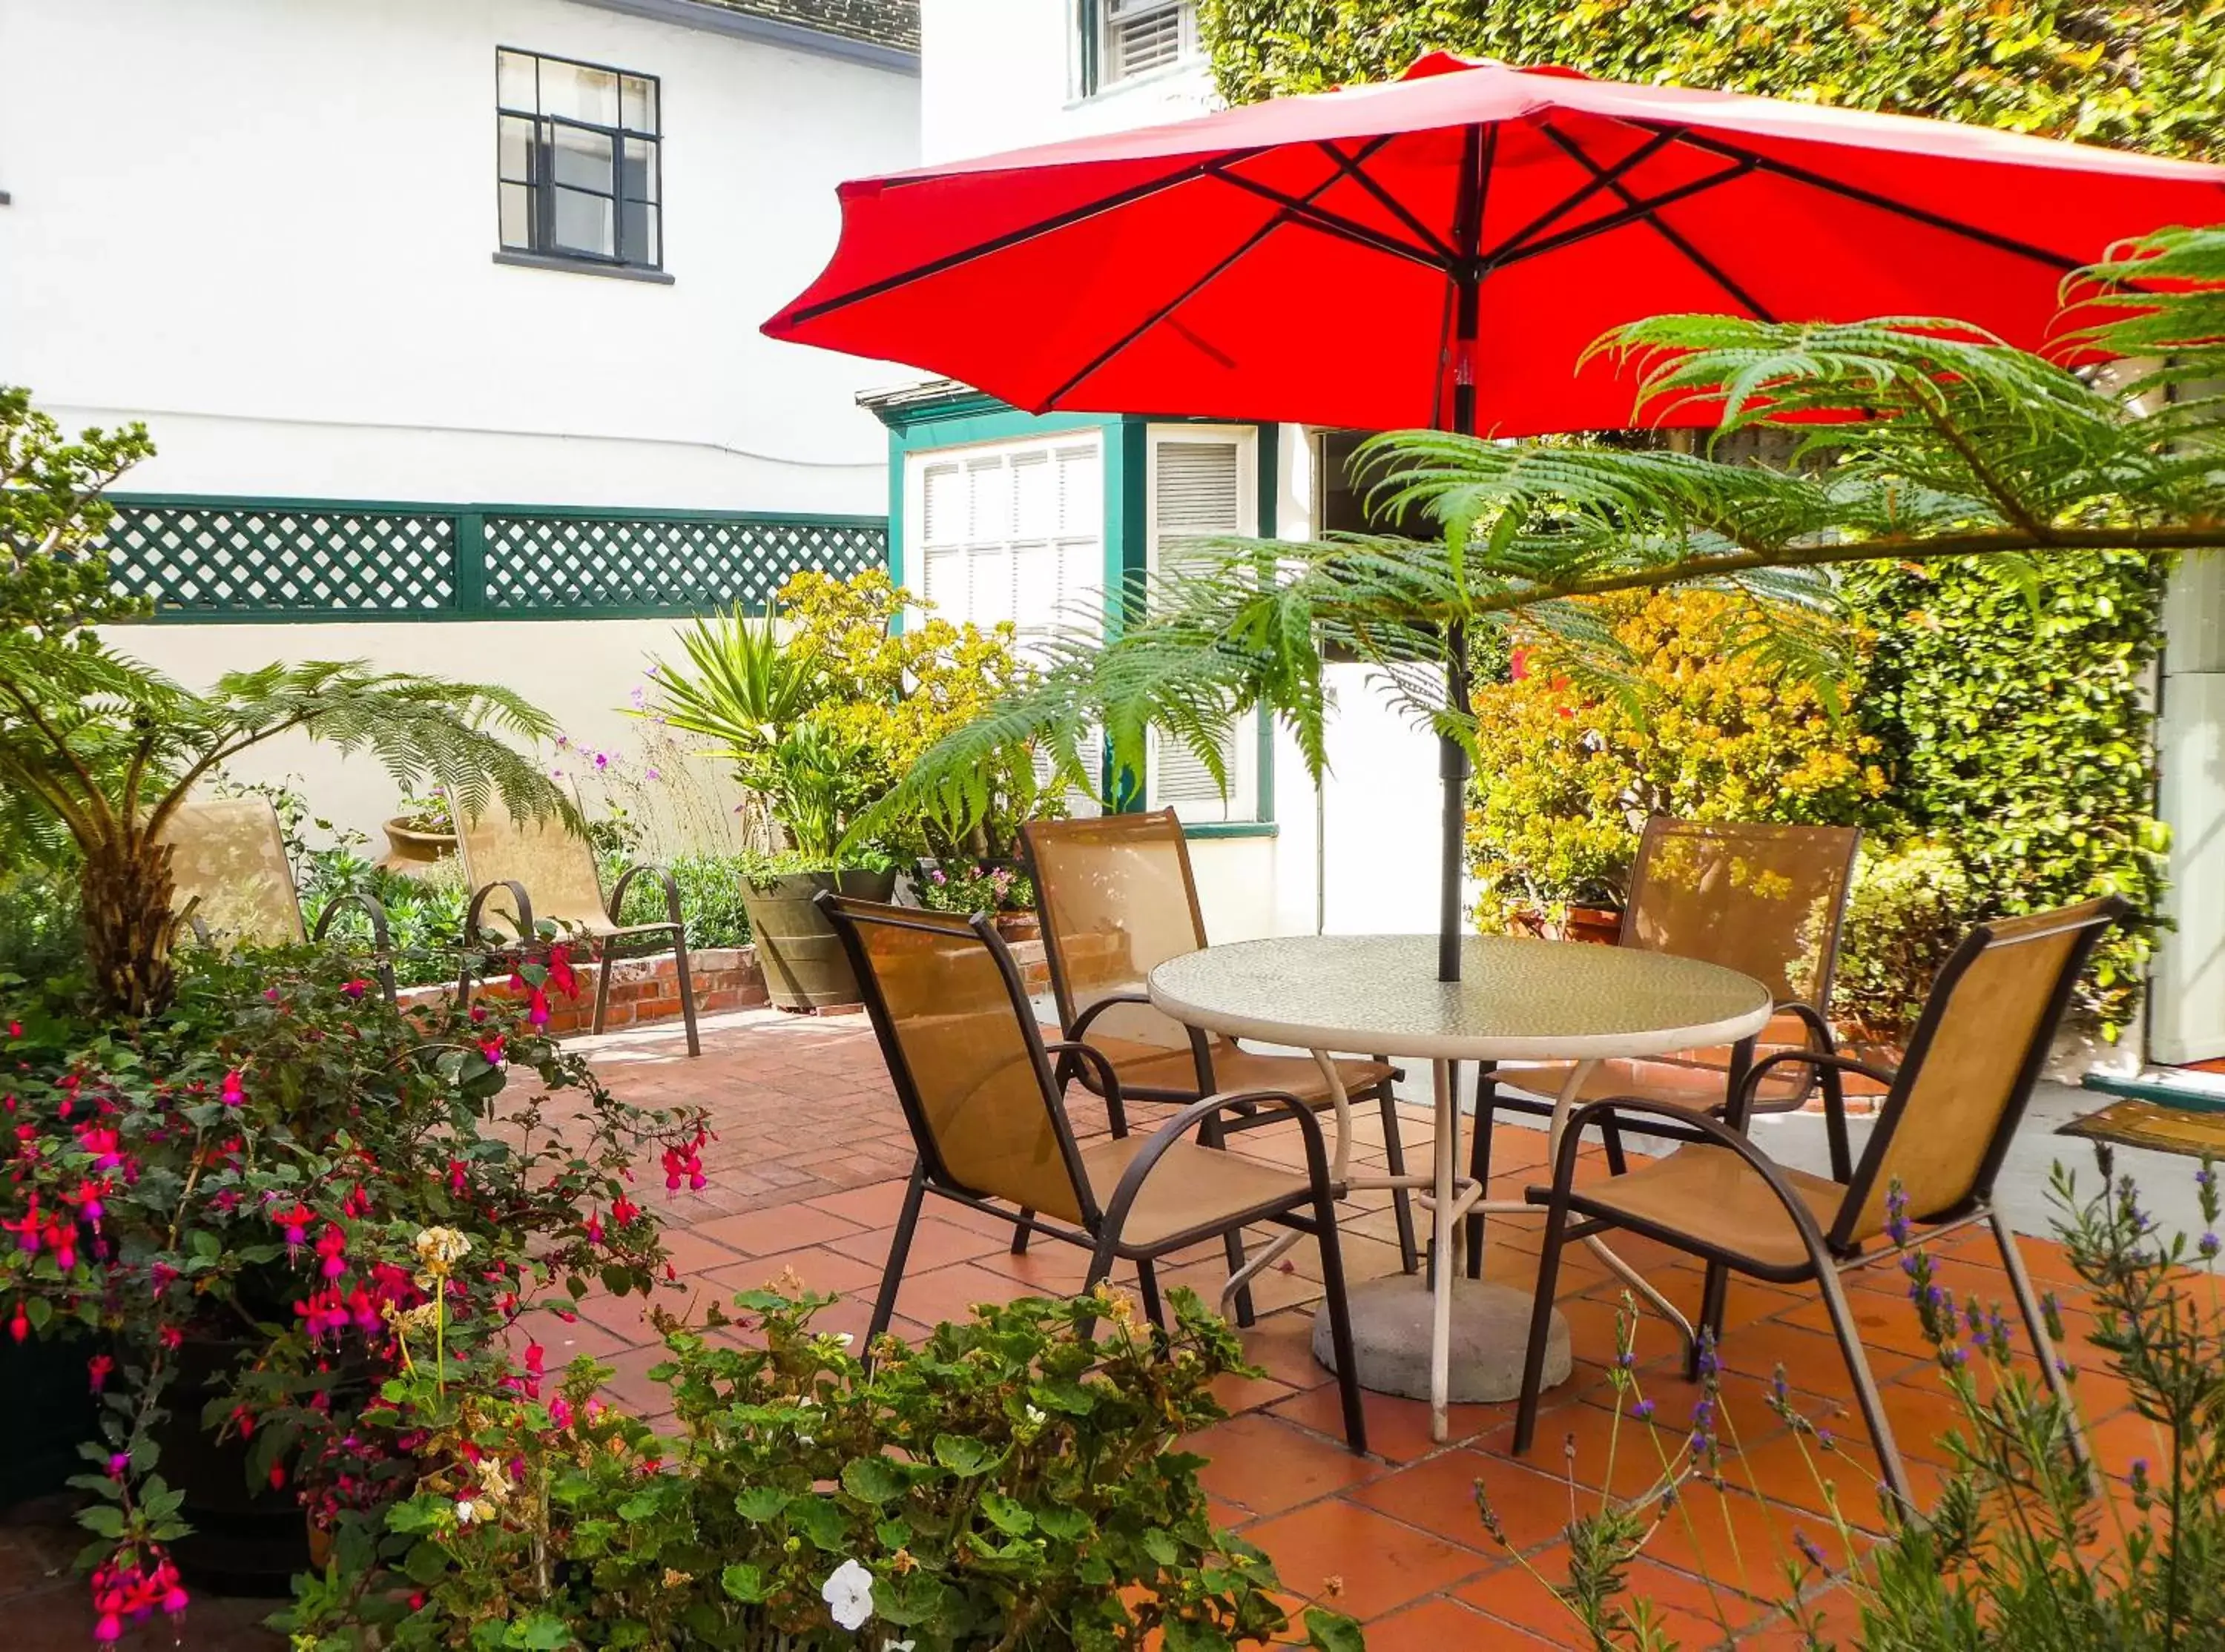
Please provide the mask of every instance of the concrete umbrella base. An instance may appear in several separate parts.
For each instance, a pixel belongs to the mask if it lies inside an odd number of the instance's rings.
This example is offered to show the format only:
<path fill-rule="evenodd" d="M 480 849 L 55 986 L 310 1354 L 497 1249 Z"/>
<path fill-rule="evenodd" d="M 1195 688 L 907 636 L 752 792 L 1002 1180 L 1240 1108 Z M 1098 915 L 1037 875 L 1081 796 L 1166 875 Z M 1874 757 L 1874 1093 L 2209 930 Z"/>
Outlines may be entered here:
<path fill-rule="evenodd" d="M 1497 1402 L 1518 1398 L 1532 1307 L 1532 1296 L 1512 1287 L 1459 1277 L 1452 1290 L 1448 1402 L 1454 1403 Z M 1359 1382 L 1367 1389 L 1426 1401 L 1429 1400 L 1433 1298 L 1420 1275 L 1394 1275 L 1352 1285 L 1349 1298 Z M 1551 1316 L 1543 1380 L 1548 1389 L 1567 1380 L 1572 1368 L 1569 1332 L 1564 1317 L 1556 1310 Z M 1311 1342 L 1315 1357 L 1325 1367 L 1334 1370 L 1326 1307 L 1316 1313 Z"/>

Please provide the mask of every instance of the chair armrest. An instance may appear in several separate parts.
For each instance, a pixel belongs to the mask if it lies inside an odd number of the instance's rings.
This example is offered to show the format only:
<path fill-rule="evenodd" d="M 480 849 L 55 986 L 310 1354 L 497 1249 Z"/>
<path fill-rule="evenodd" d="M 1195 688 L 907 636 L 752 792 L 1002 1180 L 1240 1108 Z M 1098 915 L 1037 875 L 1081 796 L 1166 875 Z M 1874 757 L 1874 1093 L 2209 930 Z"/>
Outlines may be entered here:
<path fill-rule="evenodd" d="M 1093 1067 L 1102 1089 L 1100 1092 L 1106 1102 L 1113 1136 L 1125 1137 L 1129 1131 L 1116 1071 L 1109 1059 L 1089 1044 L 1071 1039 L 1047 1044 L 1046 1054 L 1059 1057 L 1055 1070 L 1063 1072 L 1068 1060 L 1079 1059 Z"/>
<path fill-rule="evenodd" d="M 1896 1079 L 1893 1073 L 1834 1051 L 1801 1049 L 1778 1051 L 1749 1067 L 1729 1106 L 1732 1116 L 1741 1118 L 1750 1116 L 1758 1084 L 1769 1070 L 1781 1064 L 1798 1063 L 1816 1068 L 1822 1076 L 1833 1179 L 1844 1183 L 1852 1178 L 1852 1161 L 1841 1074 L 1854 1072 L 1890 1088 Z"/>
<path fill-rule="evenodd" d="M 529 898 L 523 884 L 514 880 L 495 880 L 479 887 L 471 896 L 462 924 L 462 945 L 467 951 L 479 944 L 478 940 L 484 907 L 488 898 L 498 890 L 507 890 L 512 898 L 519 940 L 529 939 L 536 932 Z"/>
<path fill-rule="evenodd" d="M 1065 1029 L 1069 1040 L 1083 1040 L 1090 1024 L 1105 1010 L 1117 1005 L 1138 1005 L 1153 1007 L 1147 992 L 1137 991 L 1112 994 L 1097 999 L 1076 1017 L 1074 1024 Z M 1189 1040 L 1198 1087 L 1202 1096 L 1210 1097 L 1215 1089 L 1209 1048 L 1200 1029 L 1184 1026 Z"/>
<path fill-rule="evenodd" d="M 1827 1019 L 1817 1007 L 1800 1000 L 1787 999 L 1773 1005 L 1773 1013 L 1791 1015 L 1801 1021 L 1812 1042 L 1812 1048 L 1821 1054 L 1834 1054 L 1837 1053 L 1835 1036 Z"/>
<path fill-rule="evenodd" d="M 1657 1102 L 1607 1099 L 1585 1104 L 1574 1110 L 1562 1139 L 1550 1199 L 1556 1206 L 1570 1194 L 1584 1128 L 1599 1117 L 1610 1114 L 1652 1116 L 1688 1127 L 1706 1138 L 1709 1144 L 1734 1152 L 1764 1180 L 1793 1219 L 1819 1271 L 1829 1265 L 1831 1255 L 1815 1216 L 1784 1177 L 1779 1166 L 1743 1134 L 1704 1111 Z"/>
<path fill-rule="evenodd" d="M 392 936 L 389 917 L 382 902 L 366 890 L 353 889 L 339 892 L 326 902 L 311 931 L 311 940 L 322 943 L 333 922 L 343 908 L 352 908 L 364 913 L 371 926 L 374 969 L 384 997 L 390 1005 L 397 1002 L 397 978 L 392 959 Z"/>
<path fill-rule="evenodd" d="M 1330 1181 L 1328 1155 L 1318 1118 L 1295 1097 L 1286 1092 L 1260 1090 L 1209 1096 L 1189 1104 L 1158 1127 L 1132 1161 L 1102 1214 L 1103 1231 L 1117 1237 L 1145 1180 L 1167 1152 L 1208 1118 L 1222 1111 L 1255 1108 L 1264 1102 L 1278 1107 L 1298 1120 L 1307 1158 L 1309 1178 L 1318 1197 L 1333 1197 L 1336 1190 Z"/>
<path fill-rule="evenodd" d="M 620 914 L 625 895 L 635 880 L 647 874 L 663 889 L 669 921 L 675 931 L 681 945 L 684 946 L 684 927 L 681 900 L 676 883 L 669 869 L 659 864 L 643 861 L 627 868 L 616 882 L 607 903 L 607 917 L 613 926 L 623 927 Z M 634 928 L 650 928 L 660 926 L 644 925 Z"/>

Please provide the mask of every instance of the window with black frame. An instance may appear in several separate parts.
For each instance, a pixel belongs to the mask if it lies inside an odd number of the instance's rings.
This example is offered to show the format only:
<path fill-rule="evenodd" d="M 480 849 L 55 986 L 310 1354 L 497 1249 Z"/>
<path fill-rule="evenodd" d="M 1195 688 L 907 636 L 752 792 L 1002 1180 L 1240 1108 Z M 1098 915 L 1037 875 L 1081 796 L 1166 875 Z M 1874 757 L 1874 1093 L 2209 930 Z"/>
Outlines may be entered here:
<path fill-rule="evenodd" d="M 662 265 L 660 109 L 658 79 L 600 66 L 505 48 L 498 53 L 499 231 L 504 250 L 588 263 L 657 270 Z"/>

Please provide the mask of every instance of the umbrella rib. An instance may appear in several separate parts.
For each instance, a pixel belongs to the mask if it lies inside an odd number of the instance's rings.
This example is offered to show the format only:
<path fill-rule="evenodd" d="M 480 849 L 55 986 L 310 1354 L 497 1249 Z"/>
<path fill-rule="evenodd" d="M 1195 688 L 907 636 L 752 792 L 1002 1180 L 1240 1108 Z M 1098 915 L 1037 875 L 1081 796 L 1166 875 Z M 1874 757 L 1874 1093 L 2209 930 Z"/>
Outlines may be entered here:
<path fill-rule="evenodd" d="M 1214 167 L 1235 159 L 1245 159 L 1261 152 L 1255 149 L 1191 163 L 1173 173 L 1134 186 L 899 272 L 796 310 L 782 319 L 787 326 L 794 326 L 998 253 L 1193 180 L 1214 175 Z"/>
<path fill-rule="evenodd" d="M 1577 163 L 1598 177 L 1629 207 L 1641 211 L 1644 218 L 1664 240 L 1753 315 L 1766 323 L 1777 318 L 1682 233 L 1659 217 L 1654 209 L 1644 206 L 1621 180 L 1606 179 L 1604 168 L 1578 142 L 1550 123 L 1544 128 L 1546 136 Z"/>
<path fill-rule="evenodd" d="M 1317 146 L 1345 173 L 1435 250 L 1448 267 L 1458 258 L 1454 250 L 1404 204 L 1365 170 L 1364 162 L 1383 146 L 1384 139 L 1379 139 L 1366 146 L 1357 157 L 1346 156 L 1333 141 L 1322 140 Z"/>
<path fill-rule="evenodd" d="M 1677 134 L 1683 142 L 1725 158 L 1735 159 L 1758 169 L 1869 205 L 1957 236 L 2067 271 L 2082 268 L 2086 261 L 1973 225 L 1788 161 L 1778 160 L 1730 142 L 1684 130 Z"/>
<path fill-rule="evenodd" d="M 1293 221 L 1385 254 L 1414 263 L 1441 275 L 1448 273 L 1446 265 L 1425 249 L 1417 248 L 1336 214 L 1327 212 L 1298 198 L 1227 170 L 1229 161 L 1216 161 L 1206 167 L 1206 174 L 1283 206 Z"/>
<path fill-rule="evenodd" d="M 1522 247 L 1501 252 L 1491 261 L 1491 268 L 1503 268 L 1552 252 L 1592 237 L 1645 220 L 1662 207 L 1739 179 L 1758 169 L 1759 161 L 1742 161 L 1722 171 L 1636 201 L 1623 211 L 1581 225 Z"/>
<path fill-rule="evenodd" d="M 1275 230 L 1292 221 L 1290 212 L 1280 211 L 1172 300 L 1156 309 L 1050 392 L 1042 402 L 1046 408 L 1055 404 L 1153 327 L 1161 323 L 1258 246 Z M 1303 199 L 1307 204 L 1337 180 L 1334 174 L 1314 186 Z M 1374 152 L 1389 141 L 1388 134 L 1372 140 L 1362 151 L 1363 157 Z"/>
<path fill-rule="evenodd" d="M 1626 157 L 1607 168 L 1605 172 L 1502 240 L 1482 258 L 1486 266 L 1492 265 L 1541 231 L 1668 146 L 1677 136 L 1675 129 L 1656 131 L 1653 136 Z M 1544 129 L 1551 136 L 1555 130 L 1548 124 Z"/>

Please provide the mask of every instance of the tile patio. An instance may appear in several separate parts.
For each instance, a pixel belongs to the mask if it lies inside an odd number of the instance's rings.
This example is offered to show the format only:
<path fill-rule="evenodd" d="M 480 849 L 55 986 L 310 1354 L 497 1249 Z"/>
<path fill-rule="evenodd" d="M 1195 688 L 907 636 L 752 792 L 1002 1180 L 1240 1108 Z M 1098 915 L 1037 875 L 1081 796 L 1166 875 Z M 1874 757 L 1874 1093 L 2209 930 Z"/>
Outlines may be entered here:
<path fill-rule="evenodd" d="M 1653 1444 L 1627 1417 L 1617 1434 L 1609 1381 L 1620 1288 L 1581 1250 L 1564 1263 L 1562 1299 L 1578 1362 L 1571 1380 L 1550 1395 L 1531 1456 L 1512 1456 L 1512 1404 L 1455 1407 L 1449 1441 L 1430 1441 L 1424 1406 L 1381 1396 L 1368 1399 L 1372 1457 L 1355 1459 L 1341 1444 L 1334 1388 L 1309 1351 L 1318 1257 L 1304 1243 L 1258 1289 L 1260 1320 L 1244 1341 L 1262 1377 L 1227 1383 L 1221 1399 L 1233 1415 L 1195 1439 L 1217 1516 L 1269 1552 L 1292 1590 L 1325 1595 L 1365 1624 L 1376 1652 L 1585 1645 L 1574 1619 L 1532 1574 L 1565 1579 L 1569 1512 L 1594 1508 L 1604 1485 L 1626 1496 L 1652 1483 Z M 596 1061 L 614 1089 L 645 1105 L 694 1101 L 710 1107 L 719 1139 L 703 1155 L 711 1185 L 700 1195 L 653 1193 L 681 1275 L 670 1307 L 794 1275 L 811 1288 L 845 1294 L 821 1324 L 862 1332 L 910 1163 L 910 1146 L 869 1029 L 859 1016 L 790 1017 L 760 1010 L 707 1021 L 703 1058 L 686 1060 L 676 1029 L 640 1029 L 597 1041 Z M 1801 1402 L 1841 1442 L 1823 1465 L 1855 1527 L 1877 1531 L 1876 1465 L 1852 1406 L 1852 1392 L 1814 1295 L 1740 1282 L 1733 1290 L 1724 1350 L 1726 1408 L 1736 1436 L 1721 1490 L 1696 1488 L 1657 1532 L 1632 1581 L 1684 1649 L 1801 1645 L 1781 1608 L 1781 1565 L 1798 1535 L 1836 1552 L 1814 1468 L 1762 1396 L 1779 1363 Z M 1022 1258 L 1007 1254 L 1009 1228 L 941 1201 L 929 1201 L 893 1327 L 908 1337 L 975 1302 L 1076 1288 L 1082 1254 L 1047 1241 Z M 1919 1497 L 1937 1484 L 1951 1413 L 1890 1264 L 1848 1281 Z M 0 1528 L 0 1599 L 41 1646 L 76 1644 L 84 1633 L 82 1585 L 67 1566 L 76 1543 L 48 1511 L 21 1511 Z M 591 1296 L 570 1324 L 546 1315 L 532 1327 L 555 1365 L 585 1353 L 614 1366 L 612 1396 L 653 1416 L 663 1394 L 644 1374 L 659 1356 L 638 1302 Z M 1696 1396 L 1659 1322 L 1639 1321 L 1638 1377 L 1676 1443 Z M 2095 1370 L 2081 1384 L 2107 1465 L 2160 1450 L 2114 1382 Z M 1355 1277 L 1397 1269 L 1388 1193 L 1374 1193 L 1347 1206 L 1347 1257 Z M 266 1605 L 219 1601 L 194 1610 L 183 1644 L 208 1649 L 277 1647 L 279 1638 L 249 1626 Z M 2007 1300 L 1989 1241 L 1975 1232 L 1942 1247 L 1943 1282 L 1957 1293 Z M 1493 1193 L 1512 1197 L 1540 1174 L 1544 1136 L 1502 1123 Z M 1512 1282 L 1534 1277 L 1537 1223 L 1499 1218 L 1492 1226 L 1488 1271 Z M 1639 1239 L 1619 1247 L 1689 1312 L 1699 1298 L 1698 1268 Z M 2062 1289 L 2076 1320 L 2073 1277 L 2056 1246 L 2028 1238 L 2025 1256 L 2043 1287 Z M 1225 1275 L 1216 1248 L 1162 1276 L 1214 1300 Z M 1276 1158 L 1296 1149 L 1281 1130 L 1238 1136 L 1239 1149 Z M 1487 1536 L 1475 1503 L 1480 1483 L 1518 1556 Z M 1429 1115 L 1409 1107 L 1404 1125 L 1410 1154 L 1426 1150 Z M 1362 1120 L 1360 1159 L 1380 1166 L 1379 1129 Z"/>

